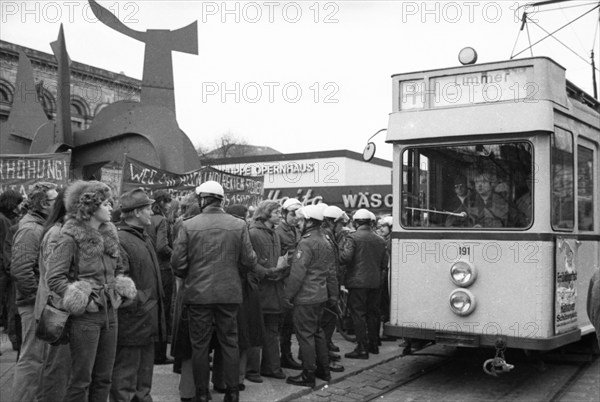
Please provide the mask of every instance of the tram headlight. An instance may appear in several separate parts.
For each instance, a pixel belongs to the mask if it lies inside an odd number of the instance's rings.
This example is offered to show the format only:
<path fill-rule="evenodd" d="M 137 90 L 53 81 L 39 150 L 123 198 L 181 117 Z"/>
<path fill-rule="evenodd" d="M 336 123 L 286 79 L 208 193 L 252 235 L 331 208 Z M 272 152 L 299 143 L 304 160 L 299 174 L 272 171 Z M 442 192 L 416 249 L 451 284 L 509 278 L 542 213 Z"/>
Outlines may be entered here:
<path fill-rule="evenodd" d="M 477 273 L 474 266 L 468 262 L 462 261 L 458 261 L 451 266 L 450 273 L 451 278 L 454 283 L 458 286 L 463 287 L 467 287 L 471 285 L 476 279 Z"/>
<path fill-rule="evenodd" d="M 468 290 L 464 289 L 455 289 L 450 295 L 449 303 L 452 311 L 456 314 L 461 316 L 465 316 L 471 314 L 475 309 L 476 304 L 474 295 Z"/>

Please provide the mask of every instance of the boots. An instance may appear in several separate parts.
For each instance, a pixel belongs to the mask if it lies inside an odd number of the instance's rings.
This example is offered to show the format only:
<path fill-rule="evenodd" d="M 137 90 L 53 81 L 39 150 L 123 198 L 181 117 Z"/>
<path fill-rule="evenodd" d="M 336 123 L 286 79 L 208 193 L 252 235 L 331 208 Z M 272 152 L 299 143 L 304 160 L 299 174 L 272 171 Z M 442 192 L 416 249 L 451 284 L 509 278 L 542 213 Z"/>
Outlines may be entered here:
<path fill-rule="evenodd" d="M 334 352 L 340 352 L 340 348 L 337 346 L 330 340 L 328 343 L 328 350 Z"/>
<path fill-rule="evenodd" d="M 197 389 L 195 399 L 194 397 L 194 402 L 208 402 L 212 400 L 211 395 L 209 390 Z"/>
<path fill-rule="evenodd" d="M 339 361 L 341 360 L 341 356 L 340 355 L 333 352 L 334 351 L 330 351 L 328 352 L 329 360 L 332 361 Z"/>
<path fill-rule="evenodd" d="M 286 368 L 294 370 L 302 370 L 302 365 L 294 359 L 291 353 L 285 353 L 287 354 L 282 354 L 280 361 L 281 366 L 282 368 Z"/>
<path fill-rule="evenodd" d="M 355 350 L 351 352 L 344 355 L 346 358 L 355 359 L 363 359 L 365 360 L 369 358 L 369 353 L 363 346 L 359 344 L 355 349 Z"/>
<path fill-rule="evenodd" d="M 368 352 L 374 354 L 379 354 L 379 346 L 376 340 L 372 342 L 370 342 Z"/>
<path fill-rule="evenodd" d="M 309 370 L 303 370 L 301 374 L 297 376 L 288 377 L 285 382 L 292 385 L 302 386 L 313 387 L 315 386 L 315 371 Z"/>
<path fill-rule="evenodd" d="M 315 377 L 327 382 L 331 381 L 331 375 L 329 369 L 324 369 L 321 367 L 319 367 L 315 372 Z"/>
<path fill-rule="evenodd" d="M 224 402 L 239 402 L 239 391 L 235 390 L 236 391 L 228 391 L 225 395 L 223 401 Z"/>

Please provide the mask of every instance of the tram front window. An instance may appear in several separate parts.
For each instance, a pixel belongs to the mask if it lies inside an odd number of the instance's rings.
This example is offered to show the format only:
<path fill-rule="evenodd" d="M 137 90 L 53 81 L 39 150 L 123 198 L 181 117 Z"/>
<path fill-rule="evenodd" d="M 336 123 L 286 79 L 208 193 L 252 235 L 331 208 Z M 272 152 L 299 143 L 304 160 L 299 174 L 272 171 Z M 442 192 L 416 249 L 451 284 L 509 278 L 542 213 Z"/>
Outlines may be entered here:
<path fill-rule="evenodd" d="M 510 228 L 523 229 L 531 226 L 532 216 L 532 145 L 526 141 L 512 143 L 486 143 L 458 146 L 438 146 L 411 148 L 404 151 L 402 169 L 402 225 L 406 227 L 432 227 L 453 229 L 460 228 Z"/>

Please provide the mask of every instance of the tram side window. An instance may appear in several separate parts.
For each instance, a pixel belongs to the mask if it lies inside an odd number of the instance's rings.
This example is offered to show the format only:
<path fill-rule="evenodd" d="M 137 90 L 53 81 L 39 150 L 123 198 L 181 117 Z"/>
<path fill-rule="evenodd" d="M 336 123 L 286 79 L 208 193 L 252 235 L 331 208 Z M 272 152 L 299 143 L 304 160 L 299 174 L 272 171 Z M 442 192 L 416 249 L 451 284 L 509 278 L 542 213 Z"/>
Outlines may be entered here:
<path fill-rule="evenodd" d="M 578 224 L 579 230 L 588 231 L 593 231 L 594 227 L 593 204 L 594 206 L 593 191 L 594 174 L 593 157 L 593 151 L 590 149 L 580 145 L 578 147 Z"/>
<path fill-rule="evenodd" d="M 486 143 L 457 146 L 436 146 L 406 149 L 403 154 L 402 176 L 402 224 L 406 227 L 425 228 L 430 227 L 451 228 L 511 228 L 524 229 L 532 224 L 532 147 L 530 143 L 523 141 L 511 143 Z"/>
<path fill-rule="evenodd" d="M 555 229 L 573 229 L 574 225 L 574 171 L 573 138 L 571 133 L 556 126 L 552 139 L 552 224 Z"/>

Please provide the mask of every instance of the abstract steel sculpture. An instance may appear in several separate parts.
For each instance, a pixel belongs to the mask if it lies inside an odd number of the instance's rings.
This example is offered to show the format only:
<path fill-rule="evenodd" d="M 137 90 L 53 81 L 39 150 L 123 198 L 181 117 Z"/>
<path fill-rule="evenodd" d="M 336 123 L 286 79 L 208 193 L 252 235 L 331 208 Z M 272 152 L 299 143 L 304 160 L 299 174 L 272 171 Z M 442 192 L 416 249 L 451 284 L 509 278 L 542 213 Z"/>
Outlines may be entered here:
<path fill-rule="evenodd" d="M 52 45 L 58 64 L 58 99 L 56 123 L 47 120 L 35 95 L 31 64 L 24 54 L 20 55 L 17 85 L 17 90 L 31 89 L 29 96 L 15 96 L 9 120 L 2 125 L 8 128 L 9 135 L 2 133 L 2 153 L 31 153 L 54 152 L 72 149 L 72 163 L 76 177 L 84 178 L 85 167 L 98 166 L 113 161 L 121 161 L 125 154 L 159 168 L 176 173 L 182 173 L 200 168 L 200 163 L 193 144 L 185 133 L 180 129 L 176 120 L 171 51 L 198 54 L 197 21 L 183 28 L 174 31 L 164 30 L 151 30 L 141 32 L 129 29 L 107 10 L 94 1 L 90 0 L 91 9 L 100 21 L 119 32 L 146 43 L 146 49 L 140 102 L 128 100 L 112 103 L 99 112 L 88 129 L 71 133 L 70 118 L 70 62 L 66 49 L 62 25 L 57 42 Z"/>

